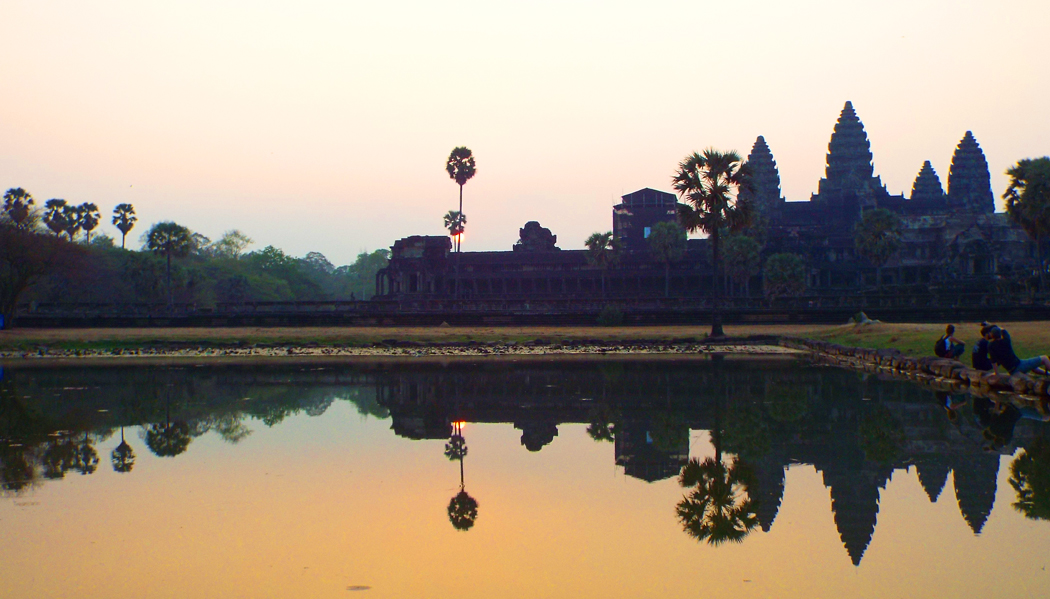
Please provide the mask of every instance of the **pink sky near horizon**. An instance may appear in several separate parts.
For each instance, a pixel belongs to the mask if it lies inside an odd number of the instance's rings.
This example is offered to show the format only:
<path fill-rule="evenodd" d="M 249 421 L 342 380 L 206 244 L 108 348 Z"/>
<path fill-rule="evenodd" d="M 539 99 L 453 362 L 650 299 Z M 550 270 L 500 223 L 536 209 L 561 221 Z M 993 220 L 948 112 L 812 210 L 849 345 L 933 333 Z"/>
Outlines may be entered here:
<path fill-rule="evenodd" d="M 1050 5 L 1033 0 L 997 3 L 954 1 L 860 3 L 744 1 L 729 6 L 692 2 L 457 2 L 272 2 L 92 3 L 6 1 L 0 8 L 5 34 L 0 59 L 0 188 L 24 186 L 42 203 L 51 197 L 95 202 L 107 214 L 117 202 L 133 202 L 141 219 L 132 242 L 152 223 L 172 219 L 215 239 L 228 229 L 240 229 L 256 240 L 255 249 L 273 244 L 296 256 L 319 250 L 337 265 L 411 234 L 443 234 L 441 216 L 457 204 L 457 188 L 442 169 L 451 148 L 467 144 L 478 158 L 478 176 L 465 186 L 466 250 L 509 250 L 524 222 L 536 219 L 554 232 L 563 248 L 580 248 L 588 233 L 611 229 L 611 206 L 624 194 L 647 186 L 669 191 L 675 164 L 689 152 L 711 146 L 747 154 L 757 135 L 764 135 L 780 167 L 784 195 L 790 200 L 807 200 L 822 176 L 828 140 L 844 101 L 852 101 L 871 139 L 875 170 L 892 193 L 907 193 L 924 160 L 930 160 L 946 186 L 951 154 L 966 130 L 972 130 L 988 158 L 996 197 L 1006 186 L 1005 170 L 1020 158 L 1050 155 L 1050 73 L 1044 65 Z M 106 218 L 102 231 L 120 238 Z"/>

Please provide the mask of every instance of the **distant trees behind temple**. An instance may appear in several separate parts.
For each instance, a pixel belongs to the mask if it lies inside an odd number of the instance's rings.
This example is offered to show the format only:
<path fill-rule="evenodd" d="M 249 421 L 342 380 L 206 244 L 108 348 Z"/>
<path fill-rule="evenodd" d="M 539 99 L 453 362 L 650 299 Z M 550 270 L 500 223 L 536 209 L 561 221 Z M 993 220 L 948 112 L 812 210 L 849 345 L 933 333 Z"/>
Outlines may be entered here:
<path fill-rule="evenodd" d="M 0 290 L 4 290 L 4 309 L 10 322 L 14 303 L 51 302 L 65 303 L 190 304 L 203 309 L 223 302 L 363 300 L 375 295 L 375 273 L 386 265 L 390 254 L 386 249 L 360 253 L 352 264 L 337 266 L 317 251 L 296 258 L 273 246 L 248 252 L 254 241 L 239 230 L 228 230 L 217 242 L 174 222 L 153 224 L 142 236 L 143 250 L 125 250 L 97 228 L 102 218 L 96 204 L 73 205 L 61 199 L 52 199 L 40 206 L 25 189 L 13 188 L 5 194 L 0 224 L 7 248 L 8 267 L 0 268 Z M 114 209 L 112 221 L 122 235 L 121 246 L 137 221 L 133 205 L 121 204 Z M 63 261 L 51 256 L 58 252 L 76 257 L 75 268 L 52 267 Z M 36 256 L 40 260 L 15 259 L 23 254 Z M 48 248 L 46 257 L 39 249 Z"/>

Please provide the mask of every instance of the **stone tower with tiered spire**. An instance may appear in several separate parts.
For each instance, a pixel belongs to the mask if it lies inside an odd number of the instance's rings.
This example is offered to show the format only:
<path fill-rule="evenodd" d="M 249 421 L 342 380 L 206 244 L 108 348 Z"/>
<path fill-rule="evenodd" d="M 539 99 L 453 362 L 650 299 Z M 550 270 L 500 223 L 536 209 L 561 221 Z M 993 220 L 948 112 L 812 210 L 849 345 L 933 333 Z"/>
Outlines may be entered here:
<path fill-rule="evenodd" d="M 926 160 L 923 165 L 914 182 L 910 198 L 910 201 L 928 203 L 928 204 L 941 203 L 945 202 L 945 194 L 940 180 L 930 161 Z"/>
<path fill-rule="evenodd" d="M 778 207 L 784 200 L 781 195 L 781 181 L 777 165 L 769 148 L 763 136 L 759 136 L 756 140 L 750 153 L 747 158 L 746 164 L 751 173 L 752 188 L 746 191 L 742 191 L 741 196 L 750 199 L 760 211 L 768 215 Z"/>
<path fill-rule="evenodd" d="M 847 101 L 834 128 L 829 144 L 825 177 L 820 180 L 817 193 L 812 197 L 823 216 L 832 227 L 843 230 L 851 229 L 863 210 L 877 207 L 890 197 L 879 177 L 873 174 L 872 154 L 866 132 L 851 103 Z"/>
<path fill-rule="evenodd" d="M 855 194 L 859 197 L 873 200 L 875 196 L 886 194 L 879 177 L 873 175 L 872 155 L 869 142 L 863 124 L 858 117 L 851 102 L 847 101 L 834 128 L 829 144 L 825 177 L 819 181 L 818 195 L 823 196 L 831 194 Z"/>
<path fill-rule="evenodd" d="M 991 188 L 988 164 L 983 152 L 971 131 L 967 131 L 955 150 L 948 178 L 948 196 L 949 204 L 953 209 L 989 214 L 995 211 L 994 199 Z"/>

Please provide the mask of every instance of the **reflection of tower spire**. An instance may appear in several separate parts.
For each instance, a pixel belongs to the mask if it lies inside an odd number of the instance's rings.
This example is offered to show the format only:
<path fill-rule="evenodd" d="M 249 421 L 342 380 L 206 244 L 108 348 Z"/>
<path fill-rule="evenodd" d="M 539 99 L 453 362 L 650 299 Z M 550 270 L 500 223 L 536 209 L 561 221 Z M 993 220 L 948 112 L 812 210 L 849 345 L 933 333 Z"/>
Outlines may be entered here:
<path fill-rule="evenodd" d="M 993 453 L 964 456 L 953 465 L 954 485 L 960 512 L 975 534 L 979 534 L 992 510 L 996 494 L 1000 455 Z"/>
<path fill-rule="evenodd" d="M 930 499 L 931 503 L 935 503 L 939 497 L 945 485 L 950 468 L 948 462 L 943 458 L 939 456 L 929 456 L 917 461 L 916 466 L 917 475 L 920 483 Z"/>
<path fill-rule="evenodd" d="M 879 508 L 879 490 L 885 487 L 892 471 L 888 466 L 877 471 L 866 468 L 860 470 L 824 471 L 824 485 L 830 488 L 834 518 L 842 541 L 854 565 L 859 564 L 870 542 L 876 525 Z"/>
<path fill-rule="evenodd" d="M 764 459 L 753 466 L 754 478 L 755 482 L 750 496 L 757 501 L 756 513 L 760 526 L 764 532 L 769 532 L 778 513 L 784 492 L 785 478 L 785 469 L 781 464 L 771 459 Z"/>

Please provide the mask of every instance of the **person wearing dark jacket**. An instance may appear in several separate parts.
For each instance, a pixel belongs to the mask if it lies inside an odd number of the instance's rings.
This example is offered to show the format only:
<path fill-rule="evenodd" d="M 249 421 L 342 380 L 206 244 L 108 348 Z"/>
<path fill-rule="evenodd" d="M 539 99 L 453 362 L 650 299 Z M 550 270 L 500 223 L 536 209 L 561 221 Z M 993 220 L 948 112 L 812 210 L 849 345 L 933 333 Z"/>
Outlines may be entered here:
<path fill-rule="evenodd" d="M 990 359 L 988 354 L 990 325 L 982 326 L 980 333 L 980 338 L 973 348 L 971 358 L 974 369 L 985 371 L 990 371 L 994 370 L 994 366 Z"/>
<path fill-rule="evenodd" d="M 990 342 L 988 348 L 989 356 L 993 364 L 993 370 L 997 371 L 1000 365 L 1011 375 L 1018 373 L 1027 373 L 1033 371 L 1039 372 L 1040 367 L 1044 375 L 1050 368 L 1050 359 L 1045 355 L 1024 359 L 1018 358 L 1012 346 L 1012 341 L 1007 331 L 993 325 L 989 330 Z"/>

